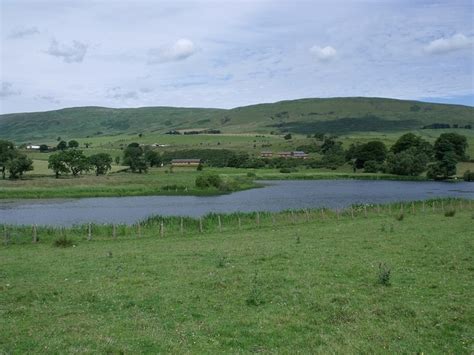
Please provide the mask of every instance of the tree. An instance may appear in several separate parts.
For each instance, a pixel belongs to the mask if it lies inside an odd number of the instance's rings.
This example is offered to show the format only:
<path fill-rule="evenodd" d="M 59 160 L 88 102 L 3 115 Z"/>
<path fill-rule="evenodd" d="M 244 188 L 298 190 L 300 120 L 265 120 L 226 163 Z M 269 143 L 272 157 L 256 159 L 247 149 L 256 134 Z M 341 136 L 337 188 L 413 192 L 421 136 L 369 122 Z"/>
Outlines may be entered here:
<path fill-rule="evenodd" d="M 68 145 L 67 147 L 67 142 L 62 140 L 58 143 L 57 148 L 59 150 L 63 150 L 67 149 Z"/>
<path fill-rule="evenodd" d="M 435 158 L 440 161 L 443 160 L 444 156 L 449 152 L 454 153 L 454 156 L 457 161 L 461 161 L 468 160 L 468 155 L 467 157 L 466 152 L 468 145 L 466 137 L 456 133 L 444 133 L 439 136 L 435 142 L 434 147 Z"/>
<path fill-rule="evenodd" d="M 144 154 L 144 158 L 147 163 L 148 163 L 150 167 L 156 166 L 160 166 L 162 162 L 161 157 L 158 152 L 154 151 L 150 149 L 147 149 Z"/>
<path fill-rule="evenodd" d="M 143 149 L 138 145 L 138 146 L 132 143 L 124 150 L 123 163 L 129 166 L 132 172 L 140 172 L 138 173 L 146 172 L 148 168 L 144 155 Z"/>
<path fill-rule="evenodd" d="M 456 170 L 457 158 L 455 153 L 451 151 L 446 153 L 441 160 L 429 166 L 427 173 L 427 177 L 431 179 L 438 180 L 445 180 L 450 178 L 456 174 Z"/>
<path fill-rule="evenodd" d="M 117 156 L 115 158 L 115 163 L 116 165 L 120 165 L 120 158 L 121 157 Z"/>
<path fill-rule="evenodd" d="M 381 164 L 378 162 L 373 160 L 369 160 L 364 162 L 364 172 L 367 173 L 376 173 L 381 170 Z"/>
<path fill-rule="evenodd" d="M 17 179 L 22 177 L 24 172 L 33 170 L 33 161 L 24 154 L 17 153 L 13 158 L 9 160 L 6 167 L 10 174 L 9 177 L 11 179 Z"/>
<path fill-rule="evenodd" d="M 109 154 L 105 153 L 99 153 L 94 155 L 93 155 L 88 158 L 89 160 L 90 165 L 95 169 L 96 175 L 97 176 L 106 174 L 111 168 L 112 158 Z"/>
<path fill-rule="evenodd" d="M 41 152 L 47 152 L 49 149 L 49 147 L 45 144 L 41 144 L 39 150 Z"/>
<path fill-rule="evenodd" d="M 292 139 L 292 135 L 289 133 L 285 135 L 284 138 L 286 140 L 291 140 Z"/>
<path fill-rule="evenodd" d="M 61 174 L 66 174 L 70 173 L 70 169 L 69 168 L 66 164 L 64 160 L 61 151 L 60 153 L 56 153 L 49 156 L 48 163 L 48 168 L 54 171 L 56 179 L 57 177 L 58 179 Z"/>
<path fill-rule="evenodd" d="M 64 150 L 50 156 L 48 162 L 49 162 L 48 167 L 54 171 L 57 179 L 61 173 L 67 173 L 71 172 L 73 176 L 77 176 L 83 172 L 89 171 L 90 167 L 89 159 L 85 156 L 81 150 L 71 149 L 73 150 Z"/>
<path fill-rule="evenodd" d="M 360 144 L 356 145 L 352 144 L 346 153 L 346 160 L 351 160 L 357 169 L 365 168 L 365 162 L 369 161 L 373 161 L 379 164 L 382 164 L 386 158 L 387 154 L 387 149 L 384 143 L 379 141 L 371 141 L 364 144 Z"/>
<path fill-rule="evenodd" d="M 408 133 L 401 136 L 390 149 L 392 152 L 396 154 L 414 147 L 418 153 L 423 153 L 431 157 L 432 153 L 432 147 L 430 143 L 424 140 L 419 136 L 412 133 Z"/>
<path fill-rule="evenodd" d="M 0 140 L 0 167 L 2 174 L 2 179 L 5 179 L 5 174 L 8 161 L 12 159 L 14 155 L 15 151 L 15 147 L 13 143 L 9 141 L 4 140 Z"/>
<path fill-rule="evenodd" d="M 75 140 L 70 140 L 68 143 L 68 148 L 70 148 L 74 149 L 79 147 L 79 143 Z"/>
<path fill-rule="evenodd" d="M 398 175 L 417 176 L 426 170 L 427 163 L 430 161 L 427 155 L 423 153 L 419 153 L 415 147 L 411 148 L 397 153 L 390 152 L 387 157 L 386 164 L 386 169 L 389 173 Z"/>

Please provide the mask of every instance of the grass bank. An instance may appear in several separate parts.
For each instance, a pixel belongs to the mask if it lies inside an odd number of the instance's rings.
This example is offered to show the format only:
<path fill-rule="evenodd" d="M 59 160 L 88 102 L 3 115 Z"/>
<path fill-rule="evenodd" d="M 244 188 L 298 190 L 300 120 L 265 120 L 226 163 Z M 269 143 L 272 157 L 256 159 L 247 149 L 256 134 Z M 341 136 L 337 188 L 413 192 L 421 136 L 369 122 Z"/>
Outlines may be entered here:
<path fill-rule="evenodd" d="M 411 204 L 380 206 L 358 206 L 339 213 L 323 210 L 286 212 L 277 214 L 213 215 L 203 219 L 203 232 L 199 231 L 199 220 L 185 220 L 185 230 L 180 232 L 181 219 L 154 218 L 132 227 L 119 226 L 113 239 L 111 226 L 92 226 L 92 239 L 87 241 L 87 226 L 63 230 L 38 229 L 39 243 L 31 244 L 31 228 L 9 228 L 10 240 L 0 248 L 0 352 L 10 353 L 39 352 L 112 352 L 234 353 L 263 352 L 341 353 L 471 353 L 473 348 L 474 314 L 472 265 L 474 240 L 472 235 L 473 215 L 472 202 L 439 200 Z M 74 241 L 69 248 L 54 247 L 53 242 L 62 234 Z M 164 222 L 164 237 L 159 233 Z M 128 235 L 119 229 L 128 228 Z"/>

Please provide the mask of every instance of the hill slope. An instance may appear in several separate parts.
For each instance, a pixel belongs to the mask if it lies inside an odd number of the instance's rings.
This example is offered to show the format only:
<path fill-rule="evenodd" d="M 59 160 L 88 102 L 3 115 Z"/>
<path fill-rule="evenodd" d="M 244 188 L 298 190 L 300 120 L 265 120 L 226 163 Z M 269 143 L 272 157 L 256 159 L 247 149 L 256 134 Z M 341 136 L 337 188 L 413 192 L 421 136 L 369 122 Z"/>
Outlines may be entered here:
<path fill-rule="evenodd" d="M 67 137 L 80 137 L 126 133 L 155 132 L 163 133 L 171 129 L 202 128 L 215 128 L 227 132 L 282 132 L 309 133 L 316 132 L 345 133 L 359 131 L 400 131 L 420 128 L 435 123 L 444 123 L 464 125 L 469 124 L 474 125 L 474 108 L 465 106 L 428 103 L 412 101 L 378 98 L 331 98 L 327 99 L 304 99 L 254 105 L 229 109 L 156 107 L 114 109 L 99 107 L 77 107 L 45 112 L 8 114 L 0 115 L 0 138 L 14 139 L 16 141 L 33 141 L 37 139 L 53 139 L 58 136 Z"/>

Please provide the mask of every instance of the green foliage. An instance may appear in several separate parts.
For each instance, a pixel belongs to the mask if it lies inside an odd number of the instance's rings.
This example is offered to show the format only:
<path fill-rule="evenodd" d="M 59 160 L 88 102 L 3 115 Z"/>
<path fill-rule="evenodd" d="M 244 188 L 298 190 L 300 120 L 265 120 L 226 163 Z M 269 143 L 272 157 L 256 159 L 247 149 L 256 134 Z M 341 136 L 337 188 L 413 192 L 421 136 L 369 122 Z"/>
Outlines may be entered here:
<path fill-rule="evenodd" d="M 146 162 L 143 149 L 139 145 L 138 143 L 132 143 L 124 150 L 123 157 L 123 164 L 128 165 L 131 171 L 140 173 L 147 172 L 148 168 L 147 162 Z"/>
<path fill-rule="evenodd" d="M 385 286 L 390 286 L 391 284 L 390 280 L 391 276 L 391 269 L 384 263 L 379 263 L 378 269 L 377 280 L 378 284 Z"/>
<path fill-rule="evenodd" d="M 63 140 L 62 140 L 58 143 L 57 148 L 59 150 L 64 150 L 68 148 L 67 142 Z"/>
<path fill-rule="evenodd" d="M 365 162 L 369 161 L 373 161 L 379 164 L 383 163 L 386 158 L 387 154 L 387 149 L 384 143 L 379 141 L 371 141 L 364 144 L 357 144 L 359 145 L 352 144 L 346 153 L 346 160 L 350 160 L 354 161 L 355 167 L 359 169 L 361 168 L 365 168 Z"/>
<path fill-rule="evenodd" d="M 56 178 L 58 178 L 61 174 L 65 174 L 72 173 L 73 176 L 77 176 L 81 173 L 89 171 L 91 166 L 88 158 L 84 155 L 82 150 L 71 149 L 67 150 L 63 150 L 57 153 L 50 155 L 48 162 L 48 168 L 54 171 Z"/>
<path fill-rule="evenodd" d="M 285 135 L 284 138 L 286 140 L 291 140 L 292 139 L 292 135 L 289 133 Z"/>
<path fill-rule="evenodd" d="M 474 172 L 472 172 L 469 170 L 467 170 L 463 175 L 463 180 L 466 181 L 474 181 Z"/>
<path fill-rule="evenodd" d="M 456 173 L 457 158 L 456 154 L 452 151 L 446 151 L 443 155 L 441 160 L 436 162 L 432 164 L 428 167 L 427 176 L 428 178 L 436 180 L 445 180 L 453 177 Z"/>
<path fill-rule="evenodd" d="M 212 187 L 216 188 L 220 188 L 222 186 L 223 182 L 222 178 L 217 174 L 211 173 L 206 173 L 208 174 L 203 174 L 198 176 L 195 181 L 195 184 L 197 188 L 203 189 Z"/>
<path fill-rule="evenodd" d="M 439 136 L 435 142 L 434 146 L 435 156 L 437 160 L 442 161 L 447 153 L 453 155 L 456 161 L 463 161 L 468 159 L 466 152 L 468 145 L 466 137 L 462 135 L 455 133 L 444 133 Z"/>
<path fill-rule="evenodd" d="M 390 152 L 387 157 L 386 164 L 386 171 L 391 174 L 411 176 L 417 176 L 426 170 L 427 165 L 429 161 L 428 156 L 423 153 L 419 153 L 416 148 L 413 147 L 406 150 L 396 153 Z"/>
<path fill-rule="evenodd" d="M 74 244 L 73 240 L 66 237 L 66 236 L 62 236 L 55 240 L 53 244 L 55 247 L 64 248 L 72 247 Z"/>
<path fill-rule="evenodd" d="M 410 149 L 411 152 L 415 152 L 415 154 L 424 154 L 430 158 L 433 153 L 433 148 L 430 143 L 426 141 L 419 136 L 412 133 L 408 133 L 401 136 L 391 148 L 391 152 L 397 154 Z"/>
<path fill-rule="evenodd" d="M 444 215 L 447 217 L 451 217 L 455 216 L 456 212 L 457 211 L 453 208 L 452 208 L 448 210 L 447 210 Z"/>
<path fill-rule="evenodd" d="M 9 179 L 17 179 L 22 177 L 25 172 L 33 170 L 33 161 L 24 154 L 16 153 L 14 157 L 7 162 L 6 168 L 9 172 Z"/>
<path fill-rule="evenodd" d="M 92 155 L 88 158 L 91 165 L 95 170 L 96 176 L 102 175 L 106 174 L 110 169 L 111 171 L 112 158 L 109 154 L 105 153 L 100 153 Z"/>
<path fill-rule="evenodd" d="M 74 140 L 70 140 L 68 143 L 68 148 L 74 149 L 79 147 L 79 145 L 78 141 Z"/>
<path fill-rule="evenodd" d="M 159 166 L 161 165 L 162 161 L 161 157 L 159 153 L 153 150 L 149 149 L 145 149 L 144 156 L 145 161 L 149 164 L 150 167 Z"/>
<path fill-rule="evenodd" d="M 6 176 L 5 174 L 8 163 L 15 155 L 16 151 L 14 144 L 10 141 L 0 140 L 0 168 L 2 172 L 2 177 L 4 180 Z"/>
<path fill-rule="evenodd" d="M 382 170 L 382 165 L 378 162 L 374 160 L 369 160 L 364 162 L 364 172 L 367 173 L 376 173 Z"/>

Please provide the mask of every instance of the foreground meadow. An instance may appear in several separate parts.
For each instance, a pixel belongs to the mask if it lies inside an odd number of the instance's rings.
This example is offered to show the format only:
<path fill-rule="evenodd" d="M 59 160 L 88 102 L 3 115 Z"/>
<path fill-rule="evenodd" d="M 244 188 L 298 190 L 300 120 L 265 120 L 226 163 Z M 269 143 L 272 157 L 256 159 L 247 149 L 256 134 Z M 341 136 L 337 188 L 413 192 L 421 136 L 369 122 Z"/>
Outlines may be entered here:
<path fill-rule="evenodd" d="M 242 217 L 240 230 L 234 218 L 212 216 L 205 221 L 203 232 L 186 227 L 181 235 L 178 228 L 161 238 L 159 223 L 148 222 L 137 231 L 131 226 L 127 235 L 119 227 L 114 240 L 106 227 L 94 226 L 92 240 L 87 240 L 87 229 L 59 231 L 38 229 L 40 243 L 31 244 L 31 229 L 13 229 L 9 244 L 0 246 L 0 353 L 69 353 L 74 352 L 127 353 L 147 352 L 198 353 L 248 353 L 252 352 L 303 353 L 472 353 L 474 328 L 473 273 L 473 209 L 465 202 L 461 210 L 449 213 L 417 205 L 414 213 L 407 204 L 402 215 L 385 207 L 380 211 L 357 210 L 353 219 L 349 212 L 337 219 L 334 213 L 316 211 L 294 215 L 283 214 Z M 74 246 L 63 248 L 52 245 L 59 235 L 66 235 Z"/>

